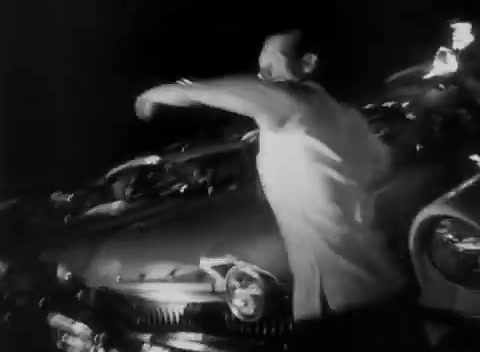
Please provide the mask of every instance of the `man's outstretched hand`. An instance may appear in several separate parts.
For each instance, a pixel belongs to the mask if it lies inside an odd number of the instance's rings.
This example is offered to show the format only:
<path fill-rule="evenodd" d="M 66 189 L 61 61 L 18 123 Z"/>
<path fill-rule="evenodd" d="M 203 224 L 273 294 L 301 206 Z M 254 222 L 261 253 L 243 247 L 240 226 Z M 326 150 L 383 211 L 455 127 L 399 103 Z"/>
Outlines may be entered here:
<path fill-rule="evenodd" d="M 144 121 L 150 121 L 153 116 L 154 109 L 155 105 L 155 102 L 149 97 L 148 92 L 141 94 L 136 100 L 135 105 L 135 110 L 137 117 Z"/>
<path fill-rule="evenodd" d="M 166 84 L 155 87 L 141 94 L 137 99 L 135 103 L 135 110 L 138 117 L 143 120 L 146 121 L 150 120 L 153 116 L 154 111 L 157 104 L 160 104 L 179 107 L 185 107 L 195 103 L 187 92 L 186 86 L 190 85 L 190 81 L 186 80 L 182 80 L 174 84 Z"/>

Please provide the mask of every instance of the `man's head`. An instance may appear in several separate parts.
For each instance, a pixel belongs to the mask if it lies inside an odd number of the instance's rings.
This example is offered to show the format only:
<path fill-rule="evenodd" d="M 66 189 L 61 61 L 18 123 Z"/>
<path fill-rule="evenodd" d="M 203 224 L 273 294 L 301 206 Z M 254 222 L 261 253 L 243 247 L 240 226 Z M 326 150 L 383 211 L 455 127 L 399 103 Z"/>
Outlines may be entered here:
<path fill-rule="evenodd" d="M 275 81 L 287 81 L 296 80 L 294 81 L 309 79 L 313 74 L 317 66 L 317 61 L 318 57 L 315 52 L 314 47 L 307 37 L 303 35 L 300 31 L 297 30 L 271 36 L 267 38 L 259 57 L 259 78 Z"/>

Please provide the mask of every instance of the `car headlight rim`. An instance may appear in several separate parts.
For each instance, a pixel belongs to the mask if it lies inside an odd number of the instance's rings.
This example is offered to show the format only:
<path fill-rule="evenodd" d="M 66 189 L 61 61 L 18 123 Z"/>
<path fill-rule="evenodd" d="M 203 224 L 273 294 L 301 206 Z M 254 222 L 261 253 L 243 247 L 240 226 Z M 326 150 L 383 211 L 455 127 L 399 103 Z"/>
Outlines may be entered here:
<path fill-rule="evenodd" d="M 246 265 L 236 265 L 229 269 L 225 277 L 227 302 L 230 309 L 233 315 L 243 322 L 253 322 L 257 321 L 263 317 L 265 310 L 266 284 L 260 273 L 250 266 Z M 246 285 L 243 279 L 247 280 Z"/>
<path fill-rule="evenodd" d="M 446 279 L 450 282 L 465 288 L 480 289 L 480 230 L 465 220 L 453 217 L 444 217 L 438 219 L 433 225 L 431 229 L 431 236 L 428 242 L 428 254 L 429 260 L 435 269 Z"/>

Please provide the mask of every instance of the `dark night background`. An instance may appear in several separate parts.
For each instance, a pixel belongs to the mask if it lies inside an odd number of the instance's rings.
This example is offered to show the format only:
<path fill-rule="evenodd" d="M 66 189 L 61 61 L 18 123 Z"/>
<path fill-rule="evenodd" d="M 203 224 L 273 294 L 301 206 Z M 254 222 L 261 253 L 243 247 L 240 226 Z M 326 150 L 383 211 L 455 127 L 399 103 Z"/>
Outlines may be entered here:
<path fill-rule="evenodd" d="M 46 191 L 77 185 L 101 173 L 111 164 L 144 150 L 153 150 L 179 134 L 193 133 L 202 122 L 193 112 L 186 112 L 184 119 L 166 111 L 165 118 L 150 126 L 137 121 L 133 113 L 135 95 L 153 84 L 173 80 L 183 76 L 204 77 L 255 70 L 256 57 L 265 36 L 275 30 L 292 28 L 307 22 L 320 33 L 323 46 L 323 83 L 333 93 L 346 100 L 371 96 L 381 89 L 382 79 L 388 74 L 429 58 L 449 32 L 444 20 L 458 15 L 476 13 L 476 8 L 456 2 L 457 9 L 442 8 L 436 0 L 372 1 L 323 1 L 257 2 L 253 5 L 245 2 L 223 2 L 221 6 L 214 2 L 158 0 L 88 0 L 78 1 L 52 0 L 18 0 L 9 4 L 2 10 L 5 39 L 1 55 L 3 70 L 3 93 L 0 130 L 1 152 L 1 196 Z M 189 123 L 190 129 L 181 128 Z"/>

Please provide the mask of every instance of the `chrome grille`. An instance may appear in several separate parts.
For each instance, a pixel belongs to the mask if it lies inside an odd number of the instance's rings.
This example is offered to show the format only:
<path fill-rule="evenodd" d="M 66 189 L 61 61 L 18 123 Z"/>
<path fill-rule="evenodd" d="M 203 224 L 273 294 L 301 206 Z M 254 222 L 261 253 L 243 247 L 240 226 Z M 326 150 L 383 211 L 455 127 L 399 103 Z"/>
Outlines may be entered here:
<path fill-rule="evenodd" d="M 225 327 L 227 332 L 235 333 L 239 332 L 240 333 L 254 336 L 269 337 L 280 337 L 285 335 L 289 333 L 292 329 L 292 324 L 291 320 L 268 320 L 260 321 L 253 323 L 244 323 L 239 320 L 229 312 L 224 314 Z"/>
<path fill-rule="evenodd" d="M 196 304 L 188 304 L 181 305 L 170 304 L 151 307 L 143 307 L 136 312 L 135 323 L 136 327 L 143 330 L 154 331 L 163 327 L 178 328 L 190 328 L 191 330 L 212 333 L 239 335 L 262 338 L 276 338 L 284 336 L 290 332 L 292 328 L 292 322 L 288 319 L 273 319 L 260 321 L 253 323 L 246 323 L 241 321 L 231 314 L 226 306 L 218 307 L 218 311 L 205 312 L 204 305 Z"/>
<path fill-rule="evenodd" d="M 188 319 L 185 319 L 185 311 L 188 305 L 184 304 L 173 305 L 175 304 L 170 304 L 168 305 L 162 305 L 157 307 L 153 307 L 149 309 L 143 308 L 141 313 L 136 317 L 136 324 L 143 326 L 153 326 L 151 327 L 166 325 L 188 325 Z"/>
<path fill-rule="evenodd" d="M 100 290 L 97 303 L 102 312 L 119 324 L 139 332 L 152 333 L 159 331 L 182 331 L 197 332 L 221 336 L 234 336 L 263 339 L 275 339 L 283 337 L 292 330 L 292 322 L 289 317 L 281 316 L 252 323 L 245 323 L 236 318 L 230 311 L 227 305 L 223 303 L 185 303 L 181 304 L 173 303 L 160 303 L 144 300 L 134 296 L 124 296 L 111 291 Z"/>

